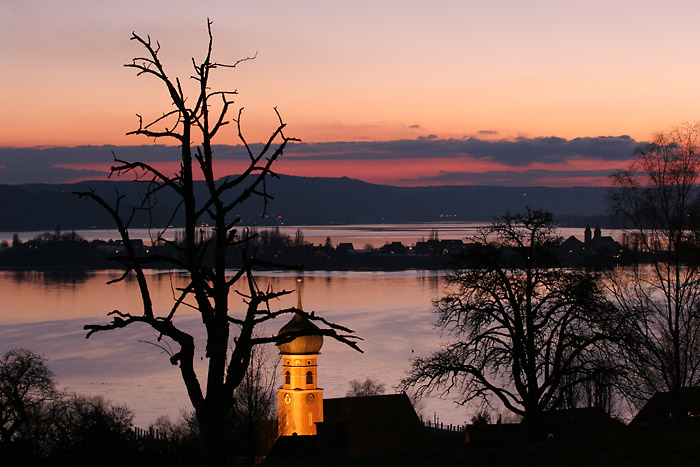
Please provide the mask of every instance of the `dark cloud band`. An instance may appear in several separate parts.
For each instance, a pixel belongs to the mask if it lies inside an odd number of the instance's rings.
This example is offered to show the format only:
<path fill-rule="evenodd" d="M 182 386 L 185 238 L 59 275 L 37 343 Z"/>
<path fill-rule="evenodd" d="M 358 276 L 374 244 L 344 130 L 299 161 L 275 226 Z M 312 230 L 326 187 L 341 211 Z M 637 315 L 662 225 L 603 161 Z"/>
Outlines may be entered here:
<path fill-rule="evenodd" d="M 557 170 L 535 169 L 537 170 L 509 171 L 469 172 L 447 171 L 441 171 L 437 175 L 413 178 L 406 178 L 399 181 L 405 184 L 426 185 L 424 184 L 445 185 L 483 185 L 506 186 L 533 186 L 552 185 L 556 181 L 568 180 L 569 184 L 579 186 L 608 184 L 610 175 L 618 169 L 604 170 Z"/>
<path fill-rule="evenodd" d="M 491 141 L 477 138 L 459 139 L 439 139 L 434 134 L 413 139 L 384 142 L 350 142 L 298 143 L 289 146 L 284 158 L 291 163 L 298 160 L 323 162 L 338 161 L 363 161 L 470 158 L 503 164 L 516 168 L 535 163 L 553 164 L 577 158 L 613 161 L 624 161 L 630 158 L 634 150 L 640 143 L 627 136 L 586 137 L 569 140 L 557 137 L 523 138 Z M 0 183 L 67 182 L 86 177 L 102 178 L 106 173 L 98 170 L 72 169 L 65 166 L 111 162 L 113 152 L 119 159 L 155 162 L 178 161 L 179 155 L 178 148 L 159 145 L 146 146 L 94 146 L 43 148 L 0 148 Z M 240 146 L 229 146 L 222 145 L 214 147 L 217 160 L 247 160 L 246 151 Z M 492 173 L 494 177 L 519 177 L 536 176 L 538 171 L 515 172 Z M 471 178 L 478 177 L 479 183 L 484 184 L 484 174 L 475 175 L 461 174 L 464 183 L 471 183 Z M 260 149 L 263 145 L 254 145 L 254 150 Z M 583 176 L 583 171 L 570 174 Z"/>
<path fill-rule="evenodd" d="M 433 134 L 413 140 L 404 140 L 385 142 L 340 142 L 307 144 L 303 143 L 294 145 L 290 153 L 291 157 L 303 157 L 308 160 L 371 160 L 394 159 L 436 159 L 469 157 L 514 166 L 525 166 L 536 162 L 549 163 L 561 162 L 574 158 L 623 161 L 629 159 L 640 143 L 627 136 L 614 136 L 577 138 L 570 140 L 558 137 L 518 138 L 514 140 L 500 140 L 492 141 L 475 138 L 460 139 L 439 139 Z"/>

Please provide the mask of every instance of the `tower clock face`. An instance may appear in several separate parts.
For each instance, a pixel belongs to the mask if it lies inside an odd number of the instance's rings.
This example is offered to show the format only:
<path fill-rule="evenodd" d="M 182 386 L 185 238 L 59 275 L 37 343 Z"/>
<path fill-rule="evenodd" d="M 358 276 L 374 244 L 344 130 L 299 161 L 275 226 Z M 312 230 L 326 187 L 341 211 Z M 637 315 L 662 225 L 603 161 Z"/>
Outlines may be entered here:
<path fill-rule="evenodd" d="M 284 401 L 286 404 L 290 404 L 291 402 L 291 397 L 289 393 L 286 393 L 284 396 Z"/>
<path fill-rule="evenodd" d="M 315 399 L 315 398 L 314 394 L 309 394 L 306 396 L 306 400 L 307 404 L 312 405 Z"/>

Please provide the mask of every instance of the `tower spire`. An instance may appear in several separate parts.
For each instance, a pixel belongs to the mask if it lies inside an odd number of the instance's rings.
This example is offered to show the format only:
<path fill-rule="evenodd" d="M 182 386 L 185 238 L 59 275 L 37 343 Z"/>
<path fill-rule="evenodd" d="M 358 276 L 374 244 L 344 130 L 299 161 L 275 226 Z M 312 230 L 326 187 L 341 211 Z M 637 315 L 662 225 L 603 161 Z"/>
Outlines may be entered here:
<path fill-rule="evenodd" d="M 298 287 L 297 288 L 298 301 L 297 308 L 298 310 L 303 311 L 301 293 L 301 288 L 302 278 L 297 278 Z"/>
<path fill-rule="evenodd" d="M 298 299 L 297 308 L 291 320 L 279 330 L 278 336 L 287 336 L 291 334 L 301 334 L 290 342 L 277 343 L 282 358 L 283 372 L 283 384 L 278 390 L 278 432 L 280 436 L 307 435 L 317 435 L 316 424 L 323 421 L 323 389 L 317 386 L 317 361 L 323 342 L 323 336 L 318 328 L 303 311 L 301 294 L 302 278 L 297 279 L 298 286 L 297 291 Z"/>

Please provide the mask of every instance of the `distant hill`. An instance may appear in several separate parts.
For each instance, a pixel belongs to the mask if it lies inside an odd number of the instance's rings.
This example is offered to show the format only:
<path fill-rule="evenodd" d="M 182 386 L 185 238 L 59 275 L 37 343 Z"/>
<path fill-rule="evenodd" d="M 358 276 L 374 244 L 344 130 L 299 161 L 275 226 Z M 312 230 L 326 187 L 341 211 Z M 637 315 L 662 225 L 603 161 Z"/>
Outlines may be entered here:
<path fill-rule="evenodd" d="M 268 191 L 274 198 L 268 207 L 267 217 L 261 220 L 262 199 L 256 198 L 249 200 L 237 214 L 242 218 L 245 224 L 330 224 L 430 222 L 443 221 L 487 221 L 508 211 L 519 211 L 527 205 L 553 212 L 568 225 L 576 226 L 588 223 L 601 222 L 606 211 L 605 198 L 608 188 L 584 187 L 557 188 L 547 187 L 446 186 L 422 187 L 398 187 L 372 184 L 348 178 L 318 178 L 287 176 L 283 175 L 268 182 Z M 0 185 L 0 231 L 52 230 L 58 225 L 64 229 L 113 228 L 113 222 L 96 203 L 80 199 L 71 192 L 91 188 L 113 202 L 117 193 L 125 195 L 121 205 L 124 212 L 139 204 L 140 195 L 146 187 L 144 183 L 129 182 L 91 181 L 74 184 L 46 184 Z M 159 196 L 152 219 L 161 224 L 168 222 L 170 214 L 178 199 L 164 190 Z M 147 226 L 149 220 L 144 212 L 139 212 L 133 224 L 134 228 Z M 200 183 L 197 188 L 202 191 L 204 186 Z"/>

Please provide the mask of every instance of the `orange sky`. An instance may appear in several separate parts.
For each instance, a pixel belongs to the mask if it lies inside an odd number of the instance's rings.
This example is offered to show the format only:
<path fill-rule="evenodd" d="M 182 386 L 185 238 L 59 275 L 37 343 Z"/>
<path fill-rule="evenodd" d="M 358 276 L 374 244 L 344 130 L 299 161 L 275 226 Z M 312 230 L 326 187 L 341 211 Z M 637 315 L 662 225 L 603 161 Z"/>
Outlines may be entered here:
<path fill-rule="evenodd" d="M 238 104 L 245 107 L 244 129 L 249 141 L 263 140 L 276 124 L 275 105 L 289 124 L 288 133 L 306 142 L 410 140 L 431 135 L 439 139 L 477 137 L 496 139 L 551 136 L 567 138 L 629 135 L 639 142 L 667 126 L 696 119 L 700 101 L 696 88 L 700 65 L 694 58 L 700 38 L 700 3 L 683 1 L 505 1 L 360 1 L 349 4 L 314 1 L 223 2 L 149 1 L 99 2 L 80 0 L 22 2 L 11 0 L 0 6 L 0 58 L 5 65 L 0 78 L 0 147 L 149 144 L 148 139 L 124 136 L 137 124 L 135 113 L 154 118 L 171 108 L 162 88 L 150 77 L 139 77 L 121 66 L 142 51 L 129 39 L 132 29 L 161 41 L 162 57 L 170 76 L 181 76 L 187 87 L 191 56 L 201 57 L 206 41 L 206 16 L 214 20 L 215 56 L 225 62 L 257 53 L 256 59 L 230 71 L 220 70 L 213 87 L 239 90 Z M 328 167 L 327 174 L 390 180 L 394 178 L 383 163 L 361 167 L 346 163 Z M 220 144 L 237 144 L 234 132 L 221 133 Z M 401 167 L 401 172 L 426 169 L 415 164 Z"/>

